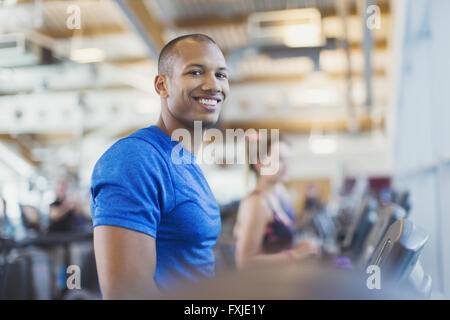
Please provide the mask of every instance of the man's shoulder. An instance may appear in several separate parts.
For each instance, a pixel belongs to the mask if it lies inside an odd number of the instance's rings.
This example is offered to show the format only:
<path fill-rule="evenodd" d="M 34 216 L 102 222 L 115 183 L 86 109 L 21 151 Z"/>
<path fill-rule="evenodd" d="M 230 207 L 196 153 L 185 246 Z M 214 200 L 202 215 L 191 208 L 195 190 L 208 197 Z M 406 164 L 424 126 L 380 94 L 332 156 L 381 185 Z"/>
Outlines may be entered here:
<path fill-rule="evenodd" d="M 144 128 L 138 130 L 127 136 L 117 141 L 105 151 L 98 161 L 98 163 L 104 164 L 109 163 L 114 163 L 123 166 L 133 165 L 137 162 L 142 165 L 148 164 L 152 164 L 152 166 L 166 163 L 166 153 L 164 149 L 164 145 L 160 140 L 157 135 L 153 134 L 148 128 Z"/>
<path fill-rule="evenodd" d="M 115 144 L 120 145 L 124 148 L 131 148 L 137 151 L 141 148 L 148 149 L 152 149 L 157 150 L 164 149 L 166 142 L 162 140 L 159 133 L 152 126 L 147 128 L 142 128 L 117 141 Z"/>
<path fill-rule="evenodd" d="M 109 155 L 114 157 L 115 159 L 122 158 L 130 160 L 130 158 L 136 157 L 138 158 L 142 157 L 149 158 L 154 158 L 160 156 L 160 152 L 158 152 L 158 148 L 150 142 L 138 137 L 130 135 L 117 141 L 106 151 L 104 155 Z"/>

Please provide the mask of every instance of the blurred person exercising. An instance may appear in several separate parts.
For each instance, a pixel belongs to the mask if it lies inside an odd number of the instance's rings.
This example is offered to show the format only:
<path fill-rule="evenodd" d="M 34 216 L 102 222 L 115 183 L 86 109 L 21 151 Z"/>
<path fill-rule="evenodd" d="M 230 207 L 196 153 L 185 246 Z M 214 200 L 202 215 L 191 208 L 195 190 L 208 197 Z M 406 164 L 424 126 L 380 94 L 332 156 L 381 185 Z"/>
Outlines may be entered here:
<path fill-rule="evenodd" d="M 284 184 L 287 170 L 286 158 L 286 143 L 270 140 L 260 141 L 257 134 L 249 139 L 258 139 L 256 154 L 257 158 L 256 164 L 247 163 L 250 170 L 256 175 L 257 181 L 254 190 L 242 199 L 239 207 L 237 220 L 233 232 L 236 239 L 235 264 L 238 269 L 265 264 L 295 261 L 318 255 L 321 250 L 309 240 L 304 240 L 294 246 L 294 236 L 296 231 L 295 212 L 294 208 L 290 201 L 288 191 Z M 262 174 L 262 169 L 269 166 L 278 168 L 274 174 Z M 267 144 L 267 156 L 261 155 L 259 150 L 261 142 Z M 249 143 L 247 140 L 246 145 L 247 159 L 249 159 Z"/>
<path fill-rule="evenodd" d="M 201 121 L 203 130 L 217 123 L 222 104 L 227 96 L 229 87 L 226 63 L 223 53 L 212 39 L 204 35 L 194 34 L 179 37 L 169 42 L 161 51 L 158 62 L 158 73 L 153 84 L 161 100 L 161 113 L 156 125 L 141 129 L 115 143 L 97 162 L 92 176 L 91 195 L 91 213 L 93 217 L 95 253 L 101 290 L 103 299 L 140 299 L 157 298 L 181 285 L 214 277 L 215 263 L 213 249 L 221 228 L 219 207 L 201 170 L 196 163 L 175 163 L 171 155 L 175 146 L 190 157 L 195 157 L 195 145 L 186 141 L 174 141 L 171 137 L 176 129 L 185 129 L 194 137 L 194 121 Z"/>
<path fill-rule="evenodd" d="M 61 180 L 57 182 L 55 192 L 56 198 L 49 206 L 49 224 L 47 232 L 50 233 L 64 233 L 82 231 L 86 229 L 91 225 L 80 203 L 77 193 L 73 190 L 69 191 L 67 181 Z"/>
<path fill-rule="evenodd" d="M 7 237 L 9 234 L 8 230 L 9 222 L 7 211 L 7 209 L 6 200 L 0 196 L 0 238 Z"/>

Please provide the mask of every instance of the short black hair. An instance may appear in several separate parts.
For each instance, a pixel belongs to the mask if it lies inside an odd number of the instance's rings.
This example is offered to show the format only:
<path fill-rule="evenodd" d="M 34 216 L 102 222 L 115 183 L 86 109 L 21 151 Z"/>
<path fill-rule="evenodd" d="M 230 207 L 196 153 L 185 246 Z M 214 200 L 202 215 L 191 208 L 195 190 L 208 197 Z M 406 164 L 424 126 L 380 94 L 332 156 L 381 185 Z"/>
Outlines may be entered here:
<path fill-rule="evenodd" d="M 158 74 L 166 75 L 171 76 L 172 72 L 172 68 L 174 55 L 174 49 L 176 44 L 180 41 L 186 39 L 192 39 L 198 41 L 202 41 L 211 43 L 217 46 L 217 43 L 210 37 L 206 35 L 202 34 L 186 34 L 188 35 L 183 35 L 173 39 L 164 46 L 161 51 L 158 60 Z"/>

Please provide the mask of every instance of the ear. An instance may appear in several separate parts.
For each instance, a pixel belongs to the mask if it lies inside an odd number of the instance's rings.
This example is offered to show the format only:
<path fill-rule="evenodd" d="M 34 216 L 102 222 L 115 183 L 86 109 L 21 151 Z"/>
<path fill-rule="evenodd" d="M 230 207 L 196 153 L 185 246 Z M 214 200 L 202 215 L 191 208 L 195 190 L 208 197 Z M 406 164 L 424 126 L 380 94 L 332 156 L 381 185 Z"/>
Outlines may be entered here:
<path fill-rule="evenodd" d="M 167 98 L 168 94 L 167 85 L 167 80 L 165 76 L 163 75 L 158 74 L 155 78 L 154 85 L 156 91 L 161 98 Z"/>

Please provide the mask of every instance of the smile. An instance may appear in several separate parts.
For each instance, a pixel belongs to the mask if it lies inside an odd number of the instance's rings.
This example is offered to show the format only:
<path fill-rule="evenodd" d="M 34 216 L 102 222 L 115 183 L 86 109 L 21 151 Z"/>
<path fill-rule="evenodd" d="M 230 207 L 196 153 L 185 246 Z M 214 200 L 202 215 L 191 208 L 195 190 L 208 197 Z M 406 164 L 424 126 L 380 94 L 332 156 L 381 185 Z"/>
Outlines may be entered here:
<path fill-rule="evenodd" d="M 218 101 L 214 99 L 207 99 L 201 98 L 197 100 L 199 101 L 199 102 L 203 104 L 213 106 L 217 105 Z"/>
<path fill-rule="evenodd" d="M 221 102 L 221 99 L 217 98 L 207 97 L 194 97 L 194 98 L 201 106 L 210 111 L 211 111 L 215 110 L 216 106 Z"/>

